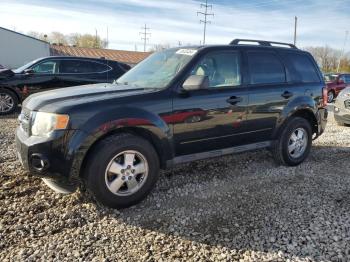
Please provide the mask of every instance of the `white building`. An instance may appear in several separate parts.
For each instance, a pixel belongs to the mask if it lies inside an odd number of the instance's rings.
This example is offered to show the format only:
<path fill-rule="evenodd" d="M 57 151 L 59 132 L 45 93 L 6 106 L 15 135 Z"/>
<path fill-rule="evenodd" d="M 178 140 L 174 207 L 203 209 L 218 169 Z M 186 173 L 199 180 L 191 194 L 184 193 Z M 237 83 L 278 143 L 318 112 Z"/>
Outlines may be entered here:
<path fill-rule="evenodd" d="M 49 43 L 37 39 L 17 32 L 0 27 L 0 64 L 10 69 L 17 68 L 31 61 L 41 57 L 50 56 L 50 47 Z"/>

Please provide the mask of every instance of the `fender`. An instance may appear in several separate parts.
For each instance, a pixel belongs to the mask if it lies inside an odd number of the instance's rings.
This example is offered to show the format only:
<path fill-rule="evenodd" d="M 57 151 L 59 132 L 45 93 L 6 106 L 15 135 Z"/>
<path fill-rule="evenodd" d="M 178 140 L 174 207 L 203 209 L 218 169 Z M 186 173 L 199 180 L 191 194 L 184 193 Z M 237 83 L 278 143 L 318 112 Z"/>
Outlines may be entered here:
<path fill-rule="evenodd" d="M 80 173 L 83 162 L 89 151 L 97 141 L 111 134 L 122 131 L 131 132 L 129 131 L 143 132 L 151 136 L 154 141 L 150 141 L 153 145 L 156 143 L 155 147 L 159 154 L 161 163 L 164 163 L 168 160 L 173 158 L 174 156 L 172 128 L 159 116 L 143 109 L 131 107 L 121 107 L 116 109 L 97 114 L 87 120 L 84 120 L 84 125 L 79 128 L 80 132 L 76 132 L 70 141 L 68 148 L 68 155 L 74 157 L 70 177 L 71 180 L 75 180 L 79 178 Z"/>
<path fill-rule="evenodd" d="M 273 133 L 273 139 L 276 139 L 280 133 L 281 130 L 290 117 L 291 117 L 299 112 L 304 112 L 309 115 L 312 116 L 316 124 L 318 124 L 317 117 L 316 117 L 318 109 L 318 107 L 317 103 L 314 98 L 310 96 L 304 95 L 305 96 L 300 96 L 293 99 L 289 101 L 280 114 L 278 120 L 277 118 L 276 126 Z"/>

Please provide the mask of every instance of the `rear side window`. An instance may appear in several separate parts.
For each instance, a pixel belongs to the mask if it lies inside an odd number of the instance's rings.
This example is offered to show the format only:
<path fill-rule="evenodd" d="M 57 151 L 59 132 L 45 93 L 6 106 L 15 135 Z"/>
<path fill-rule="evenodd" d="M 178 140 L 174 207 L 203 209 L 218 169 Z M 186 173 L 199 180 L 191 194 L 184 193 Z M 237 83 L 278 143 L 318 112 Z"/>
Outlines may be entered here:
<path fill-rule="evenodd" d="M 286 53 L 286 55 L 288 59 L 293 66 L 299 76 L 300 80 L 305 83 L 312 82 L 320 82 L 320 79 L 314 64 L 313 64 L 311 60 L 308 56 L 304 54 L 290 53 Z"/>
<path fill-rule="evenodd" d="M 343 83 L 350 83 L 350 75 L 343 75 L 339 78 L 345 82 Z"/>
<path fill-rule="evenodd" d="M 59 72 L 62 73 L 100 73 L 109 70 L 110 68 L 106 65 L 99 63 L 91 61 L 75 60 L 62 60 L 60 63 L 60 68 Z"/>
<path fill-rule="evenodd" d="M 260 84 L 281 83 L 286 82 L 286 78 L 285 69 L 282 63 L 279 59 L 274 53 L 270 52 L 248 52 L 247 57 L 248 55 L 248 63 L 250 75 L 250 84 Z"/>

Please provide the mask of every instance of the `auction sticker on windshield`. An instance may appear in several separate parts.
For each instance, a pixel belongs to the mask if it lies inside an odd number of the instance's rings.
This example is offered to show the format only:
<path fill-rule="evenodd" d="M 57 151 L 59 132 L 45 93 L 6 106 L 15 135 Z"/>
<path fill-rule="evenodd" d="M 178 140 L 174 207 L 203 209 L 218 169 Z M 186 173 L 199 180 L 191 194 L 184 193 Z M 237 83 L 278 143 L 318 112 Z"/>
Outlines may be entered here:
<path fill-rule="evenodd" d="M 176 51 L 176 54 L 180 54 L 185 55 L 192 56 L 198 51 L 195 49 L 180 49 Z"/>

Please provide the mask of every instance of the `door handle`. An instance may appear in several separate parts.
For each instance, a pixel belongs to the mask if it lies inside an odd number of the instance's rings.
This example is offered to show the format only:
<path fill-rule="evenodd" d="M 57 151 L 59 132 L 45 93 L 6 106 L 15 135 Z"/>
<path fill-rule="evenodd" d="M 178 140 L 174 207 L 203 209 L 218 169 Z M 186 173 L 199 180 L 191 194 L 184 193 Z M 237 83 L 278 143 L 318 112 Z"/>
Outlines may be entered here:
<path fill-rule="evenodd" d="M 241 102 L 244 100 L 240 97 L 233 96 L 229 98 L 226 100 L 226 101 L 231 104 L 233 105 L 237 103 Z"/>
<path fill-rule="evenodd" d="M 293 93 L 288 91 L 285 91 L 281 96 L 285 98 L 286 99 L 287 99 L 293 96 Z"/>

